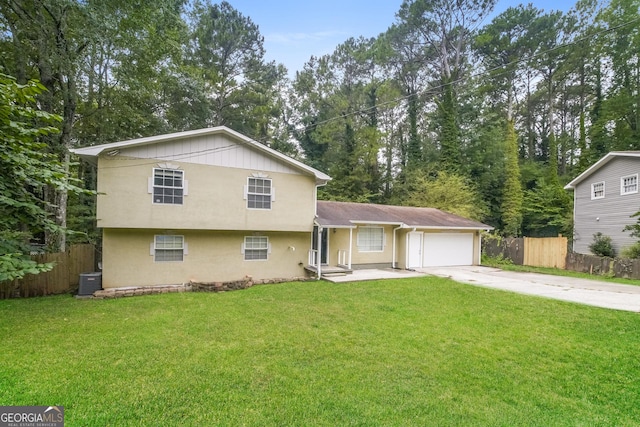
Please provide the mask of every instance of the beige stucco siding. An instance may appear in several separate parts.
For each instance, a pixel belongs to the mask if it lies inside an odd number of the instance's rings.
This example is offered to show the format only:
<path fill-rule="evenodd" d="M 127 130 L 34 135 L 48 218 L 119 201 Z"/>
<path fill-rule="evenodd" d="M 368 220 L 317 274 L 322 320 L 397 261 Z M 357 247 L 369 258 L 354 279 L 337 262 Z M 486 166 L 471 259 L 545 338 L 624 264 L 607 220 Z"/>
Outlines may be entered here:
<path fill-rule="evenodd" d="M 478 230 L 474 233 L 473 242 L 473 265 L 479 265 L 481 261 L 480 257 L 481 251 L 481 234 Z"/>
<path fill-rule="evenodd" d="M 149 230 L 105 229 L 103 233 L 103 287 L 108 288 L 132 286 L 147 286 L 167 284 L 178 284 L 191 281 L 210 282 L 239 280 L 248 275 L 256 279 L 292 278 L 305 276 L 303 267 L 306 263 L 310 237 L 310 233 L 274 232 L 254 232 L 170 230 Z M 182 235 L 187 246 L 187 252 L 182 262 L 155 262 L 151 248 L 156 234 Z M 245 261 L 242 252 L 243 237 L 252 235 L 268 236 L 271 248 L 267 261 Z"/>
<path fill-rule="evenodd" d="M 328 237 L 328 252 L 327 263 L 330 265 L 338 265 L 338 254 L 340 250 L 348 251 L 349 247 L 349 229 L 338 229 L 334 228 L 329 230 Z M 354 238 L 355 240 L 355 233 Z"/>
<path fill-rule="evenodd" d="M 358 228 L 353 230 L 353 240 L 352 265 L 363 264 L 389 263 L 392 261 L 393 253 L 393 227 L 386 225 L 384 226 L 372 225 L 372 227 L 382 227 L 384 231 L 384 246 L 382 251 L 363 251 L 358 248 L 358 232 L 364 226 L 358 226 Z"/>
<path fill-rule="evenodd" d="M 391 263 L 393 255 L 393 226 L 386 225 L 382 226 L 376 225 L 370 225 L 373 227 L 382 227 L 384 231 L 384 246 L 382 251 L 363 251 L 358 246 L 358 232 L 363 226 L 359 225 L 358 227 L 352 230 L 351 261 L 352 265 L 363 264 L 370 264 Z M 328 264 L 335 265 L 338 260 L 338 251 L 349 249 L 349 229 L 341 228 L 337 229 L 330 229 L 329 236 L 329 255 Z"/>
<path fill-rule="evenodd" d="M 397 250 L 396 267 L 403 269 L 407 269 L 407 239 L 408 233 L 412 231 L 412 229 L 401 229 L 396 232 L 396 242 Z"/>
<path fill-rule="evenodd" d="M 255 170 L 176 162 L 170 162 L 183 170 L 188 192 L 182 205 L 154 204 L 149 189 L 149 180 L 153 174 L 153 168 L 164 162 L 145 159 L 110 157 L 99 158 L 98 169 L 98 191 L 97 214 L 98 226 L 104 228 L 164 228 L 224 230 L 311 231 L 315 212 L 315 178 L 309 175 Z M 270 178 L 275 192 L 275 199 L 270 210 L 248 209 L 244 191 L 248 177 L 258 173 Z"/>

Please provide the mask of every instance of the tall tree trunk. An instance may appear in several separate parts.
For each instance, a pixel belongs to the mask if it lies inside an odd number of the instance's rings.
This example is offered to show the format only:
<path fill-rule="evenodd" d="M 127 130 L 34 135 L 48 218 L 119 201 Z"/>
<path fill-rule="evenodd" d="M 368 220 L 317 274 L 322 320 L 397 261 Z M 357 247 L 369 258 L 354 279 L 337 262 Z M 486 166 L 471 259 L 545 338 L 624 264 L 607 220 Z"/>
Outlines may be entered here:
<path fill-rule="evenodd" d="M 16 73 L 16 81 L 20 84 L 24 84 L 27 82 L 26 69 L 26 61 L 24 49 L 17 29 L 13 23 L 9 21 L 9 25 L 12 36 L 12 41 L 14 45 L 14 53 Z"/>
<path fill-rule="evenodd" d="M 555 123 L 554 93 L 553 82 L 553 75 L 550 71 L 548 74 L 548 96 L 547 100 L 548 104 L 548 145 L 549 173 L 550 183 L 558 183 L 558 148 L 556 136 Z"/>
<path fill-rule="evenodd" d="M 440 131 L 441 154 L 441 162 L 445 170 L 454 173 L 458 172 L 460 168 L 460 150 L 459 133 L 456 121 L 457 115 L 453 83 L 450 78 L 443 78 L 442 99 L 438 106 L 439 111 L 441 132 Z"/>
<path fill-rule="evenodd" d="M 532 98 L 531 87 L 531 72 L 527 71 L 527 76 L 526 111 L 527 142 L 527 155 L 529 160 L 535 160 L 536 150 L 535 143 L 536 141 L 534 127 Z"/>
<path fill-rule="evenodd" d="M 523 193 L 520 181 L 520 170 L 518 160 L 518 144 L 513 121 L 508 119 L 506 126 L 505 139 L 505 178 L 503 190 L 503 197 L 500 211 L 501 210 L 503 225 L 503 232 L 505 236 L 519 236 L 522 223 Z"/>
<path fill-rule="evenodd" d="M 417 94 L 412 90 L 408 99 L 409 134 L 409 138 L 407 150 L 407 158 L 406 165 L 408 169 L 415 169 L 421 166 L 423 160 L 422 155 L 422 150 L 418 133 L 417 119 L 418 115 L 418 99 Z"/>

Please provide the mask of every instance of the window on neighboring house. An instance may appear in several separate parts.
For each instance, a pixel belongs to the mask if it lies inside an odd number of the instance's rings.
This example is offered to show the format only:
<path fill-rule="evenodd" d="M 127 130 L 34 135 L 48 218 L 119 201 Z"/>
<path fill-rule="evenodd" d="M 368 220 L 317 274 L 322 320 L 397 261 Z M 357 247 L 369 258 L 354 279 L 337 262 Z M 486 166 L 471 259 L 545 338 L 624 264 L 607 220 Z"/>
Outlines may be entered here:
<path fill-rule="evenodd" d="M 623 195 L 637 193 L 638 191 L 638 174 L 627 176 L 621 178 L 621 194 Z"/>
<path fill-rule="evenodd" d="M 244 239 L 243 250 L 244 256 L 244 260 L 267 260 L 269 251 L 269 242 L 268 237 L 264 236 L 246 236 Z"/>
<path fill-rule="evenodd" d="M 184 172 L 180 170 L 162 169 L 154 168 L 153 173 L 153 186 L 152 190 L 153 198 L 153 203 L 160 204 L 183 204 L 183 199 L 185 192 Z"/>
<path fill-rule="evenodd" d="M 184 241 L 184 236 L 178 235 L 156 235 L 153 242 L 152 253 L 156 262 L 160 262 L 183 261 L 186 250 L 186 245 Z"/>
<path fill-rule="evenodd" d="M 359 227 L 357 235 L 357 245 L 360 252 L 374 252 L 383 251 L 384 247 L 384 229 L 381 227 Z"/>
<path fill-rule="evenodd" d="M 249 177 L 246 191 L 247 207 L 250 209 L 271 209 L 272 202 L 274 201 L 274 190 L 272 186 L 272 180 L 268 178 L 261 178 Z"/>
<path fill-rule="evenodd" d="M 605 196 L 605 183 L 603 182 L 599 182 L 591 185 L 591 199 L 597 199 L 604 198 Z"/>

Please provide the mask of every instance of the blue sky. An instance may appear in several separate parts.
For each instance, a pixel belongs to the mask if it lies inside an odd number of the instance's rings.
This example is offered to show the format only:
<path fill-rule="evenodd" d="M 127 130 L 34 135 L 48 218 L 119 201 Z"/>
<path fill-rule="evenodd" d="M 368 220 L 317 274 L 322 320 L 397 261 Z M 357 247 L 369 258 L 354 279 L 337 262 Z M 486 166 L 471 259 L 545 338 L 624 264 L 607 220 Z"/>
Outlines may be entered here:
<path fill-rule="evenodd" d="M 288 68 L 290 76 L 294 76 L 296 71 L 301 69 L 311 55 L 320 56 L 333 52 L 336 46 L 351 37 L 374 37 L 385 31 L 395 20 L 395 15 L 403 0 L 326 0 L 320 1 L 306 0 L 228 0 L 232 6 L 259 26 L 260 32 L 265 38 L 266 59 L 282 63 Z M 547 11 L 560 9 L 566 12 L 575 4 L 575 0 L 530 0 L 534 6 Z M 511 6 L 515 6 L 521 3 L 507 0 L 499 0 L 493 13 L 498 14 Z"/>

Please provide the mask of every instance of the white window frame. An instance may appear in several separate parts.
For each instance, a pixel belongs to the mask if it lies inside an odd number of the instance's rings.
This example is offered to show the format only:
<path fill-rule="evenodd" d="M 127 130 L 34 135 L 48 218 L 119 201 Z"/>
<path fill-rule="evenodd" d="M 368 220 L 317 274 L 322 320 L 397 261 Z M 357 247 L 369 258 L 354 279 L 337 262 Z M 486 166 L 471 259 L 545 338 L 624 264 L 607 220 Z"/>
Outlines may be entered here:
<path fill-rule="evenodd" d="M 174 169 L 166 168 L 153 168 L 152 175 L 149 181 L 149 192 L 152 196 L 152 203 L 162 205 L 184 205 L 184 199 L 187 194 L 187 184 L 185 179 L 185 175 L 183 170 Z M 155 193 L 157 188 L 163 190 L 167 189 L 180 190 L 182 193 L 179 203 L 174 202 L 156 201 Z M 181 186 L 173 186 L 156 184 L 156 173 L 168 173 L 177 174 L 181 175 Z"/>
<path fill-rule="evenodd" d="M 596 182 L 591 184 L 591 200 L 601 199 L 605 198 L 605 181 L 599 181 L 601 182 Z M 596 186 L 600 186 L 598 185 L 602 185 L 602 195 L 597 196 L 596 193 Z"/>
<path fill-rule="evenodd" d="M 360 252 L 383 252 L 386 244 L 386 234 L 383 226 L 363 226 L 358 228 L 357 236 L 356 240 L 359 253 Z M 380 230 L 381 233 L 380 238 L 379 246 L 377 241 L 374 242 L 370 233 L 374 230 Z"/>
<path fill-rule="evenodd" d="M 271 251 L 271 247 L 268 236 L 245 236 L 242 246 L 241 252 L 245 261 L 268 261 Z M 260 257 L 255 257 L 256 254 Z"/>
<path fill-rule="evenodd" d="M 274 202 L 275 202 L 275 189 L 273 186 L 273 181 L 271 178 L 263 177 L 248 177 L 244 192 L 244 199 L 247 200 L 247 209 L 254 210 L 271 210 Z M 250 191 L 251 187 L 251 180 L 256 181 L 269 181 L 269 193 L 260 192 L 254 191 Z M 263 207 L 249 206 L 252 202 L 252 197 L 263 197 L 268 198 L 269 202 L 268 201 L 269 207 Z M 255 203 L 255 199 L 253 202 Z"/>
<path fill-rule="evenodd" d="M 629 175 L 621 177 L 620 184 L 620 194 L 623 195 L 634 194 L 638 193 L 638 174 L 631 174 L 633 175 Z M 632 179 L 635 181 L 631 184 L 626 184 L 625 186 L 625 180 L 628 179 Z M 635 188 L 631 190 L 627 191 L 627 188 L 632 186 L 636 187 Z"/>
<path fill-rule="evenodd" d="M 150 255 L 154 256 L 154 262 L 164 263 L 167 262 L 183 262 L 185 256 L 188 252 L 186 243 L 183 235 L 155 235 L 154 240 L 151 244 Z M 169 252 L 175 252 L 176 254 L 180 253 L 180 257 L 172 257 L 173 259 L 164 259 L 164 257 L 159 257 L 158 254 L 163 253 L 165 254 Z M 165 238 L 172 238 L 171 241 L 162 242 Z"/>

